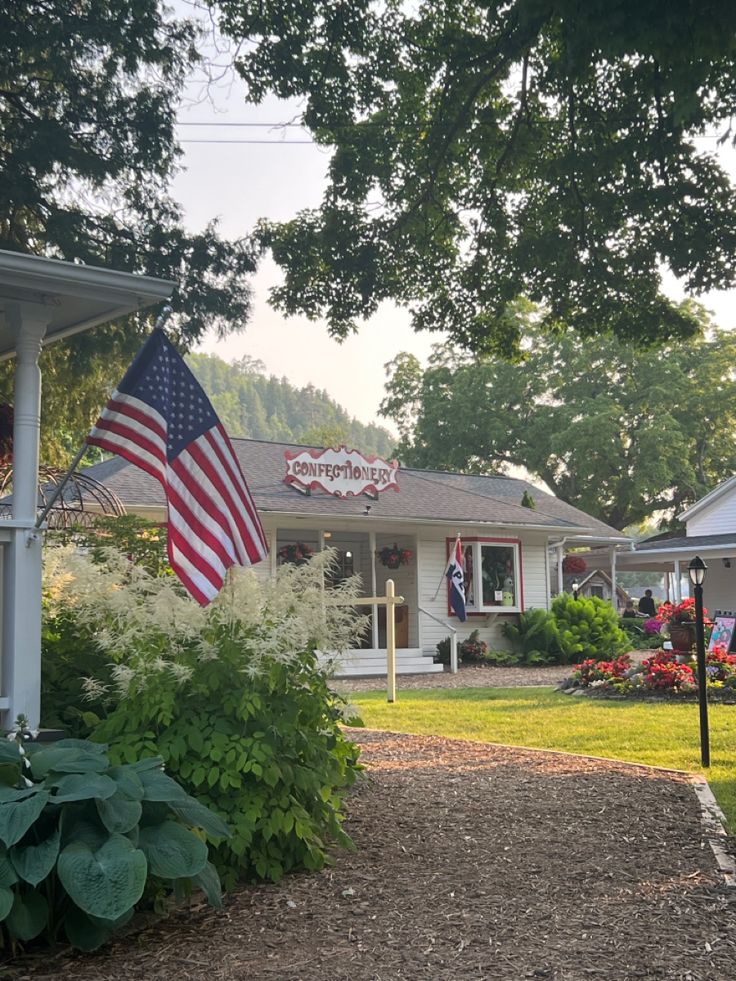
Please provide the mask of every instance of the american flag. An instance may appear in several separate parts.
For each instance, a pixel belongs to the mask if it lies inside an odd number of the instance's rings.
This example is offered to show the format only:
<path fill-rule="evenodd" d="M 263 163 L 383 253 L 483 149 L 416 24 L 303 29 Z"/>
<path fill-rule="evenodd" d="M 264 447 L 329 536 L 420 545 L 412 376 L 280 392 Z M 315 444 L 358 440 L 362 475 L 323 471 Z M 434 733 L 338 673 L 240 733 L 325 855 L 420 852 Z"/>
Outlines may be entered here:
<path fill-rule="evenodd" d="M 155 329 L 133 362 L 88 437 L 86 442 L 119 455 L 157 479 L 166 493 L 168 516 L 168 551 L 170 564 L 188 590 L 204 606 L 219 593 L 228 568 L 235 564 L 247 566 L 262 560 L 269 550 L 251 495 L 228 437 L 204 391 L 161 329 Z"/>

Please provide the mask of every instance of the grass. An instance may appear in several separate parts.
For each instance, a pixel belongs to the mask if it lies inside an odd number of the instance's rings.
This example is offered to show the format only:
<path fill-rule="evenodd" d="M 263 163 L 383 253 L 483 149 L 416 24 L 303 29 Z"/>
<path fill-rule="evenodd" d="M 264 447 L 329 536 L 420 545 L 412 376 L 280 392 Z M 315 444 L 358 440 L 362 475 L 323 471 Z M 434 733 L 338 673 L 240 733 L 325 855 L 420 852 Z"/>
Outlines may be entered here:
<path fill-rule="evenodd" d="M 698 704 L 678 704 L 626 701 L 609 701 L 567 696 L 548 688 L 473 689 L 400 691 L 397 702 L 389 705 L 383 692 L 352 693 L 349 700 L 359 708 L 366 727 L 563 751 L 704 773 L 725 814 L 732 833 L 736 833 L 736 706 L 714 704 L 709 706 L 711 767 L 705 771 L 700 765 Z"/>

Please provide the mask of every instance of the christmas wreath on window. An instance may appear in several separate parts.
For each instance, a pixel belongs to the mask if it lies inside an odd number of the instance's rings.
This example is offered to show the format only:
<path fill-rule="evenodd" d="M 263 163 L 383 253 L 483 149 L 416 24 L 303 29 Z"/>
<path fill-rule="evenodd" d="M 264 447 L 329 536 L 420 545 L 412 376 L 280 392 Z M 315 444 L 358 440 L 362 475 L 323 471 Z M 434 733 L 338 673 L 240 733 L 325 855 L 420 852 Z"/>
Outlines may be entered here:
<path fill-rule="evenodd" d="M 396 542 L 391 546 L 387 546 L 377 551 L 376 555 L 382 564 L 389 569 L 397 569 L 402 565 L 407 565 L 413 560 L 413 554 L 411 550 L 399 547 Z"/>
<path fill-rule="evenodd" d="M 13 407 L 8 404 L 0 404 L 0 466 L 5 465 L 11 462 L 13 455 L 13 434 L 14 414 Z"/>
<path fill-rule="evenodd" d="M 303 565 L 313 557 L 314 553 L 309 546 L 302 542 L 295 542 L 297 543 L 288 544 L 279 549 L 277 556 L 285 563 L 299 565 Z"/>

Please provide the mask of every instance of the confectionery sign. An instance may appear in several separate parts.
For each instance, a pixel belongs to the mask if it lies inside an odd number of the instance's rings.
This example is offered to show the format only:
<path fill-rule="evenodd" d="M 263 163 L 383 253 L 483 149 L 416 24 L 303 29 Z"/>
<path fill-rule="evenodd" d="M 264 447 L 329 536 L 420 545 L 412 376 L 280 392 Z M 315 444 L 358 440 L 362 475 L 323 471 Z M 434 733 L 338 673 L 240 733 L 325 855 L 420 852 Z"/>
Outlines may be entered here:
<path fill-rule="evenodd" d="M 399 465 L 397 461 L 388 462 L 378 457 L 366 456 L 357 451 L 342 447 L 338 449 L 312 450 L 297 452 L 286 451 L 285 455 L 287 471 L 284 482 L 303 490 L 322 490 L 337 497 L 346 497 L 368 494 L 375 495 L 387 489 L 399 490 L 398 481 Z"/>

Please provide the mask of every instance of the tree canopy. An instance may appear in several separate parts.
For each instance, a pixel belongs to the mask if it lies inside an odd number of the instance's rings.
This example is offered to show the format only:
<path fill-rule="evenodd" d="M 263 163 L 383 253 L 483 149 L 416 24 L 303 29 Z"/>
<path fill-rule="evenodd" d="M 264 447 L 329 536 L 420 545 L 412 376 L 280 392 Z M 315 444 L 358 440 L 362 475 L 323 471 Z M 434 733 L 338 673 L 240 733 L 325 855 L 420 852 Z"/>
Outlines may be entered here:
<path fill-rule="evenodd" d="M 199 28 L 193 21 L 174 17 L 159 0 L 28 0 L 0 4 L 0 248 L 151 275 L 174 281 L 175 329 L 184 348 L 213 326 L 223 334 L 244 325 L 250 308 L 249 275 L 255 268 L 255 249 L 248 240 L 228 241 L 221 238 L 214 223 L 198 233 L 185 229 L 181 208 L 167 192 L 180 155 L 174 123 L 186 78 L 198 63 Z M 148 325 L 143 317 L 134 317 L 75 338 L 44 353 L 44 420 L 52 420 L 60 437 L 49 451 L 48 462 L 55 462 L 83 436 L 139 346 Z M 0 391 L 8 400 L 12 367 L 0 368 Z"/>
<path fill-rule="evenodd" d="M 518 353 L 518 323 L 507 307 L 523 294 L 542 306 L 547 325 L 564 324 L 582 334 L 607 332 L 645 342 L 694 336 L 699 318 L 663 295 L 660 271 L 667 266 L 692 294 L 733 285 L 736 278 L 736 192 L 714 153 L 717 144 L 697 141 L 718 127 L 727 140 L 736 103 L 736 5 L 718 0 L 474 0 L 264 0 L 216 0 L 222 30 L 240 43 L 237 66 L 255 103 L 269 93 L 304 100 L 303 120 L 318 143 L 332 147 L 328 184 L 321 206 L 282 223 L 264 222 L 260 233 L 286 277 L 272 295 L 280 310 L 326 318 L 333 335 L 344 336 L 388 298 L 410 307 L 416 329 L 447 330 L 452 341 L 479 351 Z"/>
<path fill-rule="evenodd" d="M 401 433 L 400 457 L 407 465 L 482 473 L 507 472 L 510 467 L 523 467 L 562 499 L 620 529 L 643 522 L 659 512 L 672 516 L 736 471 L 736 337 L 730 332 L 710 330 L 705 336 L 646 350 L 608 335 L 585 339 L 569 328 L 553 336 L 540 328 L 529 305 L 517 312 L 529 344 L 523 361 L 514 365 L 499 357 L 470 358 L 438 344 L 425 371 L 414 356 L 403 352 L 392 363 L 381 413 L 395 421 Z M 690 303 L 685 313 L 707 323 L 704 312 Z"/>

